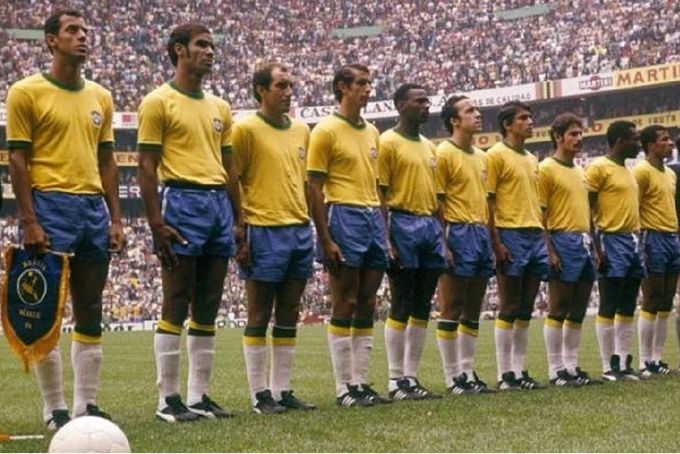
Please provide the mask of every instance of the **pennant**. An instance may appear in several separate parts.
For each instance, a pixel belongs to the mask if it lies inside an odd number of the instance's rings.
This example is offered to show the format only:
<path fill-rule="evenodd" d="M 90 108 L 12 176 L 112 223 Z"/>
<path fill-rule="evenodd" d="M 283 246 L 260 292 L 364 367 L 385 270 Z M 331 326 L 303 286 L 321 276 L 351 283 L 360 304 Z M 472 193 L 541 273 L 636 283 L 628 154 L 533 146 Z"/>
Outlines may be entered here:
<path fill-rule="evenodd" d="M 6 274 L 0 303 L 3 329 L 11 349 L 22 361 L 26 373 L 32 365 L 39 362 L 54 349 L 60 338 L 60 329 L 69 285 L 69 260 L 67 254 L 50 253 L 40 256 L 35 256 L 15 246 L 9 246 L 5 252 L 5 266 Z"/>

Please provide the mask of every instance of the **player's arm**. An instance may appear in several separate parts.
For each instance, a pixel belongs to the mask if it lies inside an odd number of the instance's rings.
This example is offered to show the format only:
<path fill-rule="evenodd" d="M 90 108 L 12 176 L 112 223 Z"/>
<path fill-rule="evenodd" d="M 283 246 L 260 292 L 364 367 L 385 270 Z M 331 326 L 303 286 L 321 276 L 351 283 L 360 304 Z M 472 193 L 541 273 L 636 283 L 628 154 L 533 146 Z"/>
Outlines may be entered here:
<path fill-rule="evenodd" d="M 251 155 L 251 144 L 249 131 L 237 124 L 233 127 L 230 139 L 231 143 L 231 153 L 227 156 L 223 156 L 223 162 L 227 163 L 227 159 L 231 160 L 231 170 L 227 170 L 229 177 L 229 184 L 236 186 L 229 189 L 231 198 L 233 192 L 237 193 L 239 209 L 239 215 L 234 217 L 235 227 L 234 231 L 237 248 L 235 259 L 240 266 L 247 271 L 251 266 L 245 217 L 242 212 L 240 200 L 240 186 L 239 181 L 247 171 L 248 167 L 249 159 Z M 235 209 L 235 205 L 231 208 Z"/>
<path fill-rule="evenodd" d="M 44 254 L 50 246 L 48 237 L 38 222 L 32 201 L 32 184 L 28 170 L 28 154 L 31 150 L 34 122 L 31 100 L 27 93 L 13 86 L 9 91 L 7 99 L 7 140 L 9 151 L 9 168 L 12 185 L 19 211 L 20 220 L 23 230 L 23 245 L 32 254 Z"/>
<path fill-rule="evenodd" d="M 103 118 L 100 141 L 98 147 L 98 168 L 104 192 L 104 197 L 109 211 L 111 223 L 109 231 L 109 248 L 111 252 L 119 253 L 125 246 L 126 242 L 123 231 L 119 198 L 119 172 L 114 158 L 113 151 L 114 146 L 113 139 L 113 101 L 109 94 L 104 100 Z"/>
<path fill-rule="evenodd" d="M 239 171 L 233 158 L 232 135 L 233 122 L 230 108 L 226 103 L 222 107 L 222 115 L 223 127 L 221 143 L 221 154 L 223 167 L 228 176 L 227 190 L 231 200 L 234 223 L 235 226 L 243 226 L 241 211 L 241 203 L 239 183 L 238 179 Z"/>
<path fill-rule="evenodd" d="M 496 224 L 495 214 L 496 206 L 496 192 L 498 185 L 498 176 L 501 170 L 502 162 L 499 157 L 493 154 L 489 154 L 487 158 L 488 169 L 487 192 L 488 216 L 488 226 L 497 266 L 502 275 L 505 271 L 505 264 L 512 260 L 508 250 L 502 242 Z"/>
<path fill-rule="evenodd" d="M 598 193 L 596 192 L 589 191 L 588 196 L 589 196 L 589 200 L 591 223 L 591 236 L 593 243 L 595 249 L 598 268 L 604 265 L 606 257 L 603 249 L 601 243 L 600 238 L 598 234 L 596 222 L 594 220 L 596 217 L 598 205 Z"/>
<path fill-rule="evenodd" d="M 391 229 L 388 205 L 386 202 L 386 195 L 390 187 L 380 184 L 379 180 L 376 180 L 376 190 L 378 194 L 380 202 L 380 206 L 385 228 L 387 251 L 388 249 L 388 257 L 390 261 L 396 265 L 398 265 L 398 253 L 397 249 L 393 247 L 391 240 Z"/>
<path fill-rule="evenodd" d="M 539 202 L 541 207 L 544 238 L 551 268 L 559 272 L 562 272 L 562 266 L 560 258 L 553 246 L 551 239 L 551 233 L 548 227 L 548 221 L 549 211 L 548 207 L 551 194 L 551 179 L 549 171 L 543 167 L 539 167 L 538 180 L 538 188 Z"/>
<path fill-rule="evenodd" d="M 165 223 L 161 211 L 157 193 L 158 185 L 157 169 L 161 161 L 162 152 L 163 120 L 162 107 L 159 100 L 155 99 L 148 100 L 145 99 L 139 109 L 138 148 L 139 152 L 138 177 L 142 199 L 144 204 L 148 222 L 157 248 L 157 253 L 163 267 L 171 269 L 180 263 L 172 247 L 172 242 L 177 241 L 183 244 L 187 243 L 175 229 Z"/>
<path fill-rule="evenodd" d="M 436 216 L 440 224 L 442 233 L 445 255 L 447 263 L 450 268 L 454 263 L 454 256 L 447 239 L 447 228 L 445 215 L 446 188 L 449 183 L 449 166 L 445 153 L 437 151 L 436 156 L 435 179 L 435 186 L 437 201 L 437 211 Z"/>
<path fill-rule="evenodd" d="M 325 212 L 323 188 L 327 179 L 327 175 L 323 173 L 310 171 L 308 174 L 308 199 L 310 203 L 311 212 L 317 233 L 318 240 L 322 247 L 324 254 L 324 262 L 330 269 L 334 269 L 345 261 L 338 245 L 333 241 L 328 228 L 328 220 Z"/>

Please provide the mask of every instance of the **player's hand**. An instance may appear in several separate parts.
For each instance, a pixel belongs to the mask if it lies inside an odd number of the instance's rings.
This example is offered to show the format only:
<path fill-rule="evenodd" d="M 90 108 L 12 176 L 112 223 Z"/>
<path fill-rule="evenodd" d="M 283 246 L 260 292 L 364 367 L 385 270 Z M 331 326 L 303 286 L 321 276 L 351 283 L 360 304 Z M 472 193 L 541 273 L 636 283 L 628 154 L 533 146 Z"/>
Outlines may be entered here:
<path fill-rule="evenodd" d="M 391 241 L 387 240 L 387 249 L 388 257 L 391 267 L 395 269 L 402 269 L 399 259 L 400 259 L 398 248 L 393 246 Z"/>
<path fill-rule="evenodd" d="M 236 261 L 241 268 L 247 272 L 249 272 L 251 267 L 251 260 L 249 246 L 247 241 L 242 241 L 237 244 L 237 250 L 235 258 Z"/>
<path fill-rule="evenodd" d="M 560 258 L 555 251 L 551 249 L 551 250 L 548 251 L 549 261 L 550 266 L 554 271 L 558 272 L 562 272 L 563 270 Z"/>
<path fill-rule="evenodd" d="M 502 242 L 498 241 L 493 244 L 494 253 L 499 274 L 505 274 L 507 264 L 512 262 L 512 258 L 508 250 Z"/>
<path fill-rule="evenodd" d="M 175 229 L 168 225 L 164 224 L 151 230 L 158 250 L 157 254 L 162 266 L 169 270 L 179 265 L 179 260 L 172 247 L 172 242 L 177 242 L 183 245 L 189 244 Z"/>
<path fill-rule="evenodd" d="M 448 245 L 445 245 L 444 250 L 445 254 L 446 264 L 448 268 L 452 268 L 455 264 L 453 251 L 452 251 Z"/>
<path fill-rule="evenodd" d="M 338 270 L 339 266 L 343 264 L 345 260 L 339 247 L 336 243 L 331 240 L 327 240 L 329 241 L 324 242 L 322 246 L 324 255 L 324 265 L 331 271 Z"/>
<path fill-rule="evenodd" d="M 595 249 L 596 253 L 594 258 L 595 262 L 596 268 L 599 272 L 604 273 L 606 272 L 607 263 L 606 262 L 606 255 L 604 251 L 601 247 L 596 247 Z"/>
<path fill-rule="evenodd" d="M 51 246 L 49 238 L 37 221 L 32 222 L 28 222 L 23 225 L 24 234 L 23 239 L 24 248 L 32 255 L 42 255 L 48 252 L 48 250 Z"/>
<path fill-rule="evenodd" d="M 119 253 L 123 250 L 127 243 L 124 233 L 122 225 L 120 222 L 112 222 L 109 231 L 109 252 L 114 253 Z"/>

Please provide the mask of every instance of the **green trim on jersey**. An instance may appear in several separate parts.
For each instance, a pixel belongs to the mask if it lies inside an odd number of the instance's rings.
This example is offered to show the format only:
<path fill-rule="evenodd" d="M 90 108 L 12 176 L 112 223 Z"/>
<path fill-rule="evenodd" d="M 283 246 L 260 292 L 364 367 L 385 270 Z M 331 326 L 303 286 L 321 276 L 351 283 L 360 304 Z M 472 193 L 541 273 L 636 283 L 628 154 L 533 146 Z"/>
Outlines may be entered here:
<path fill-rule="evenodd" d="M 155 144 L 139 143 L 137 146 L 138 151 L 143 152 L 161 152 L 162 150 L 162 145 Z"/>
<path fill-rule="evenodd" d="M 265 116 L 262 112 L 258 111 L 257 110 L 256 114 L 260 119 L 270 126 L 278 130 L 289 130 L 292 125 L 292 121 L 288 115 L 284 115 L 284 125 L 278 125 Z"/>
<path fill-rule="evenodd" d="M 7 144 L 8 149 L 19 149 L 26 150 L 30 149 L 32 144 L 30 141 L 14 140 L 9 140 L 8 139 Z"/>
<path fill-rule="evenodd" d="M 401 136 L 406 139 L 412 141 L 417 142 L 421 142 L 421 138 L 420 135 L 416 136 L 412 136 L 399 131 L 395 128 L 393 128 L 392 131 L 393 131 Z"/>
<path fill-rule="evenodd" d="M 41 74 L 46 80 L 59 88 L 63 89 L 68 91 L 77 92 L 81 90 L 85 87 L 85 83 L 83 79 L 80 79 L 78 83 L 74 85 L 65 83 L 60 81 L 55 78 L 49 73 L 46 72 Z"/>
<path fill-rule="evenodd" d="M 204 99 L 205 97 L 203 90 L 199 90 L 198 92 L 192 92 L 184 90 L 174 83 L 174 81 L 167 82 L 169 86 L 178 92 L 184 95 L 194 99 Z"/>
<path fill-rule="evenodd" d="M 346 117 L 337 112 L 333 112 L 332 116 L 333 115 L 341 119 L 346 122 L 354 128 L 357 129 L 361 130 L 365 128 L 366 126 L 366 122 L 362 119 L 364 118 L 360 118 L 360 123 L 354 123 Z"/>

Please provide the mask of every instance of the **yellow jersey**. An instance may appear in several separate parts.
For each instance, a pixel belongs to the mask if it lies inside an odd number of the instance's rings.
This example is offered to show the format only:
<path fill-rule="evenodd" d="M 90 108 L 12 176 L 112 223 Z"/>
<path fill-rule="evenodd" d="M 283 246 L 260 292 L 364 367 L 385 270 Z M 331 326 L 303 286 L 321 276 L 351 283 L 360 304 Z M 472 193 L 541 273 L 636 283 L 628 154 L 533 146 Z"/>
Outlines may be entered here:
<path fill-rule="evenodd" d="M 432 215 L 436 212 L 437 204 L 435 191 L 434 170 L 436 166 L 435 146 L 425 136 L 410 137 L 393 130 L 388 130 L 380 136 L 378 167 L 379 185 L 388 188 L 386 202 L 390 208 L 407 211 L 420 215 Z"/>
<path fill-rule="evenodd" d="M 98 153 L 100 149 L 113 150 L 113 102 L 110 92 L 94 82 L 86 80 L 79 86 L 67 86 L 58 82 L 48 74 L 34 74 L 12 85 L 8 93 L 6 134 L 9 149 L 26 149 L 29 175 L 33 188 L 42 191 L 57 191 L 75 194 L 103 194 L 103 190 L 98 163 Z"/>
<path fill-rule="evenodd" d="M 678 232 L 678 221 L 675 204 L 676 184 L 676 174 L 672 169 L 664 165 L 663 171 L 656 168 L 645 159 L 639 162 L 633 169 L 634 176 L 639 188 L 640 220 L 641 228 L 663 232 Z"/>
<path fill-rule="evenodd" d="M 541 206 L 546 212 L 548 230 L 571 232 L 586 233 L 590 231 L 590 216 L 588 194 L 583 170 L 577 163 L 569 164 L 554 157 L 548 157 L 539 164 L 539 198 Z"/>
<path fill-rule="evenodd" d="M 495 226 L 503 228 L 542 228 L 542 217 L 539 203 L 538 188 L 538 161 L 536 157 L 526 150 L 515 150 L 504 142 L 498 142 L 487 151 L 488 170 L 488 194 L 495 194 Z"/>
<path fill-rule="evenodd" d="M 463 150 L 450 140 L 444 140 L 438 144 L 436 151 L 437 155 L 436 176 L 436 190 L 437 194 L 444 197 L 443 207 L 445 220 L 450 223 L 486 224 L 488 220 L 487 191 L 487 156 L 483 151 L 475 147 L 470 151 Z"/>
<path fill-rule="evenodd" d="M 279 126 L 271 124 L 258 112 L 247 116 L 234 124 L 231 138 L 232 142 L 233 158 L 238 172 L 241 185 L 241 202 L 247 224 L 262 226 L 276 226 L 298 224 L 308 222 L 309 218 L 305 194 L 306 168 L 305 159 L 309 141 L 309 127 L 304 123 L 286 116 L 287 126 Z"/>
<path fill-rule="evenodd" d="M 160 182 L 176 181 L 206 185 L 219 185 L 228 183 L 228 176 L 222 164 L 222 153 L 230 151 L 230 135 L 232 120 L 230 107 L 227 102 L 215 96 L 203 92 L 191 93 L 183 91 L 170 81 L 154 90 L 145 97 L 139 107 L 138 146 L 140 151 L 161 152 L 161 159 L 158 172 Z"/>
<path fill-rule="evenodd" d="M 311 132 L 307 163 L 307 172 L 325 174 L 327 178 L 324 188 L 325 202 L 363 206 L 379 206 L 380 202 L 377 192 L 377 166 L 379 143 L 379 132 L 374 126 L 364 121 L 359 125 L 351 123 L 349 120 L 337 113 L 333 113 L 320 121 Z"/>
<path fill-rule="evenodd" d="M 594 160 L 586 169 L 586 178 L 588 190 L 597 194 L 597 208 L 595 214 L 595 220 L 599 230 L 611 233 L 632 233 L 640 229 L 639 219 L 638 186 L 631 172 L 623 165 L 617 163 L 608 157 L 603 156 Z"/>

